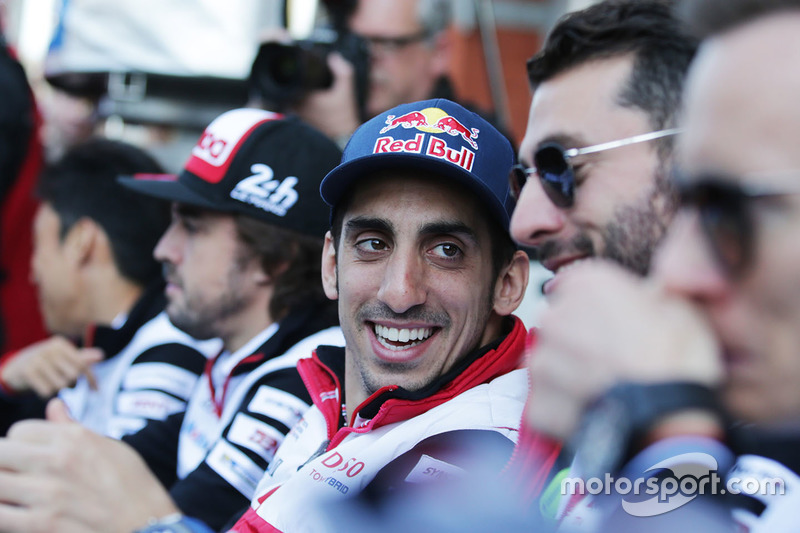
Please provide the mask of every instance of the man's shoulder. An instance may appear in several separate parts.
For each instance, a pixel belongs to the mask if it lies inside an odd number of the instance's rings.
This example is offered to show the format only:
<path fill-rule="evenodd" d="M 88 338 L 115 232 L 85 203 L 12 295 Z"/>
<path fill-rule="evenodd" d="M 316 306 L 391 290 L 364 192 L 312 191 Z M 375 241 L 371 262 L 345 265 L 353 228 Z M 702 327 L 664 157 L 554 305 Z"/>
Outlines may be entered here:
<path fill-rule="evenodd" d="M 519 369 L 499 376 L 490 381 L 471 388 L 453 397 L 415 418 L 435 418 L 440 420 L 441 428 L 445 431 L 454 431 L 466 429 L 491 430 L 505 434 L 515 441 L 528 391 L 527 370 Z"/>

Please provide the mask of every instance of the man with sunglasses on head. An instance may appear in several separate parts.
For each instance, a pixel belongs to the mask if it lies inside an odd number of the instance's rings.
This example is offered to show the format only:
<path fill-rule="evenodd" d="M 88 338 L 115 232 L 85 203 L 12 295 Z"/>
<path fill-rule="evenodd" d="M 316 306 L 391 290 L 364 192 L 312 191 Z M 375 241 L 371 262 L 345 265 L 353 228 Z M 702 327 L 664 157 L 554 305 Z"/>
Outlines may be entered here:
<path fill-rule="evenodd" d="M 610 530 L 635 525 L 640 529 L 662 523 L 669 528 L 687 517 L 750 531 L 795 531 L 800 494 L 800 265 L 796 234 L 800 229 L 800 156 L 796 146 L 800 131 L 800 0 L 691 0 L 681 4 L 684 19 L 700 37 L 705 38 L 686 82 L 684 131 L 678 145 L 680 208 L 654 261 L 652 279 L 640 280 L 610 264 L 584 265 L 566 274 L 554 293 L 554 304 L 543 321 L 531 368 L 533 381 L 527 423 L 541 433 L 575 441 L 584 474 L 649 478 L 656 469 L 670 481 L 690 489 L 656 501 L 619 494 L 604 506 L 574 506 L 562 524 L 588 523 L 592 514 Z M 691 490 L 692 481 L 719 476 L 722 483 Z M 546 411 L 556 403 L 562 408 L 559 418 Z M 592 379 L 575 379 L 576 368 Z M 746 423 L 731 428 L 730 419 Z"/>

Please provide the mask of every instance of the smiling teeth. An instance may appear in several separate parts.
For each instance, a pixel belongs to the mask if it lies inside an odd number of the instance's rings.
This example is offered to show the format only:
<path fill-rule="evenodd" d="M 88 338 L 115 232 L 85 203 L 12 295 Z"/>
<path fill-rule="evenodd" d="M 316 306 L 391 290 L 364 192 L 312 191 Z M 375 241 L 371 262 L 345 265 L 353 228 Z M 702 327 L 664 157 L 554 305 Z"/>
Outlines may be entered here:
<path fill-rule="evenodd" d="M 418 344 L 432 335 L 433 328 L 415 328 L 411 329 L 405 328 L 391 328 L 375 324 L 374 331 L 379 341 L 385 346 L 392 348 L 399 348 L 399 347 L 388 345 L 384 341 L 402 342 L 417 341 L 414 345 Z"/>

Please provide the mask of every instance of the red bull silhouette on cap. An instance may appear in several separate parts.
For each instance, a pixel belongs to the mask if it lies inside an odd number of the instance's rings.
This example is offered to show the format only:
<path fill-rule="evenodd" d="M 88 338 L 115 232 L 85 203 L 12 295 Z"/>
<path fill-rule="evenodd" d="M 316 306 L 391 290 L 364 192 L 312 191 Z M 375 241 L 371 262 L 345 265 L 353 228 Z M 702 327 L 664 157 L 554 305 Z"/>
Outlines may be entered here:
<path fill-rule="evenodd" d="M 483 199 L 490 211 L 506 229 L 514 203 L 509 191 L 508 174 L 515 161 L 513 149 L 509 141 L 495 128 L 478 115 L 449 100 L 437 99 L 401 105 L 377 116 L 364 124 L 354 133 L 344 151 L 341 164 L 331 171 L 322 182 L 321 193 L 325 202 L 334 207 L 354 181 L 384 169 L 403 168 L 420 169 L 449 178 L 470 188 Z"/>

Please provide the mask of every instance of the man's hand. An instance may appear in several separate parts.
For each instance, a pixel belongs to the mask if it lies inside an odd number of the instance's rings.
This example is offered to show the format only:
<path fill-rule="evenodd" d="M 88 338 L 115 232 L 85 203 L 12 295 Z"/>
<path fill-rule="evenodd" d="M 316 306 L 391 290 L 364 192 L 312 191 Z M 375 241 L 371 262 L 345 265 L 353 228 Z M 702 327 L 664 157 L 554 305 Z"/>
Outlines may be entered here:
<path fill-rule="evenodd" d="M 333 74 L 333 84 L 329 89 L 312 91 L 294 110 L 304 121 L 318 129 L 336 142 L 342 140 L 346 141 L 360 124 L 356 97 L 354 67 L 337 52 L 331 52 L 328 57 L 328 65 Z"/>
<path fill-rule="evenodd" d="M 63 336 L 54 336 L 48 339 L 33 344 L 22 350 L 6 362 L 0 369 L 2 380 L 12 390 L 19 393 L 31 390 L 44 399 L 50 398 L 63 388 L 72 386 L 81 375 L 85 375 L 94 390 L 98 387 L 90 366 L 104 359 L 102 351 L 97 348 L 89 348 L 79 349 Z"/>
<path fill-rule="evenodd" d="M 168 494 L 134 450 L 124 443 L 95 434 L 69 419 L 65 406 L 59 399 L 48 403 L 47 421 L 25 421 L 12 426 L 7 438 L 0 439 L 0 531 L 7 533 L 42 532 L 84 533 L 95 532 L 113 532 L 128 533 L 146 525 L 151 518 L 160 518 L 178 512 Z"/>
<path fill-rule="evenodd" d="M 537 342 L 531 354 L 530 366 L 532 389 L 528 407 L 528 423 L 535 429 L 566 441 L 572 436 L 587 404 L 618 382 L 625 381 L 652 383 L 671 381 L 695 382 L 714 388 L 722 379 L 722 363 L 714 335 L 703 316 L 691 303 L 667 294 L 653 283 L 636 277 L 613 264 L 598 260 L 575 266 L 564 274 L 551 298 L 551 307 L 543 314 Z"/>

